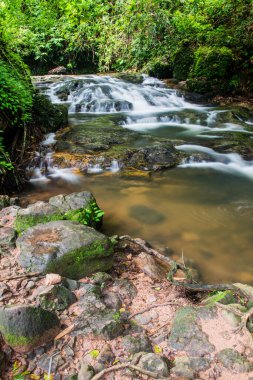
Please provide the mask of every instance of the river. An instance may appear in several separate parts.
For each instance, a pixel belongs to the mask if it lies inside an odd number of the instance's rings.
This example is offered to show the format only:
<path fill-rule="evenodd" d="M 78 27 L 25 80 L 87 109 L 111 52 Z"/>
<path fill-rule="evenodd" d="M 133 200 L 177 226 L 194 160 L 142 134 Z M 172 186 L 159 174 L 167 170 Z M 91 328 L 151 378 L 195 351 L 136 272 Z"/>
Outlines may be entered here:
<path fill-rule="evenodd" d="M 179 151 L 188 154 L 175 168 L 153 172 L 138 171 L 138 175 L 125 175 L 121 162 L 114 159 L 105 165 L 99 161 L 89 165 L 81 172 L 76 170 L 73 166 L 61 168 L 54 165 L 54 151 L 58 135 L 48 134 L 41 146 L 47 147 L 46 156 L 49 171 L 45 174 L 41 163 L 36 167 L 30 168 L 31 180 L 21 197 L 22 204 L 39 200 L 46 200 L 52 195 L 83 190 L 90 190 L 97 199 L 100 206 L 105 212 L 104 232 L 108 234 L 127 234 L 145 239 L 157 246 L 167 247 L 167 254 L 174 254 L 194 261 L 206 282 L 242 282 L 253 283 L 252 227 L 253 215 L 253 162 L 247 147 L 253 136 L 253 126 L 252 119 L 246 117 L 238 110 L 191 103 L 175 90 L 167 87 L 160 81 L 144 76 L 136 83 L 113 77 L 96 75 L 65 78 L 55 83 L 42 82 L 37 86 L 56 103 L 67 104 L 69 111 L 69 123 L 72 129 L 94 124 L 94 135 L 96 123 L 102 122 L 105 128 L 107 123 L 137 133 L 136 145 L 141 144 L 144 136 L 150 135 L 158 139 L 170 139 Z M 233 150 L 237 136 L 246 147 L 240 154 Z"/>

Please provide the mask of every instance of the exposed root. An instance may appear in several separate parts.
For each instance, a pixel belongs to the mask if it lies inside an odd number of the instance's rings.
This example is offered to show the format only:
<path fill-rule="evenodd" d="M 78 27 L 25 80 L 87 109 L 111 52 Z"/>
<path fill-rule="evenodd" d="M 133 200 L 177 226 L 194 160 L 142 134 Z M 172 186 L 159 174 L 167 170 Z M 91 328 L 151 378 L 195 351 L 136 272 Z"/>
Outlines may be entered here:
<path fill-rule="evenodd" d="M 155 257 L 164 262 L 165 262 L 173 267 L 176 265 L 179 268 L 185 272 L 187 268 L 184 265 L 184 264 L 177 263 L 177 262 L 161 254 L 157 251 L 148 245 L 148 244 L 145 240 L 138 238 L 134 239 L 130 236 L 128 235 L 124 235 L 119 237 L 119 240 L 127 240 L 138 245 L 139 246 L 147 253 Z"/>
<path fill-rule="evenodd" d="M 156 379 L 162 380 L 166 380 L 170 379 L 170 377 L 166 377 L 166 378 L 160 376 L 154 373 L 143 369 L 137 366 L 133 365 L 129 363 L 125 363 L 121 364 L 115 365 L 114 366 L 107 368 L 103 370 L 91 378 L 91 380 L 98 380 L 103 378 L 106 374 L 114 371 L 118 371 L 124 369 L 129 369 L 138 372 L 142 374 L 150 377 Z"/>
<path fill-rule="evenodd" d="M 236 334 L 240 333 L 241 332 L 245 333 L 249 338 L 250 346 L 251 348 L 253 345 L 253 340 L 251 332 L 248 330 L 247 325 L 248 320 L 253 316 L 253 307 L 249 309 L 246 313 L 244 313 L 230 305 L 225 305 L 217 303 L 215 304 L 222 309 L 230 312 L 240 317 L 241 318 L 241 322 L 238 327 L 237 327 L 232 331 Z"/>
<path fill-rule="evenodd" d="M 168 305 L 181 306 L 183 306 L 174 301 L 172 301 L 162 304 L 158 304 L 152 305 L 138 312 L 134 313 L 129 316 L 129 319 L 131 319 L 137 315 L 143 314 L 144 313 L 154 308 L 168 306 Z"/>
<path fill-rule="evenodd" d="M 13 280 L 25 278 L 38 277 L 43 277 L 42 273 L 40 272 L 32 272 L 30 273 L 26 273 L 21 275 L 13 276 L 8 277 L 0 278 L 0 282 Z"/>

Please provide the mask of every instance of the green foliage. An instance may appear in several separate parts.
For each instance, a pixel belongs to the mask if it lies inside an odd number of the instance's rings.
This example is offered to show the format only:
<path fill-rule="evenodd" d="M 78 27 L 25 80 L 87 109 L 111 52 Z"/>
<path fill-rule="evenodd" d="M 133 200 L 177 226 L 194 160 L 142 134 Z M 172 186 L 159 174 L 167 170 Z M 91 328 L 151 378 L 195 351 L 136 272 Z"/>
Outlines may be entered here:
<path fill-rule="evenodd" d="M 59 1 L 29 0 L 3 0 L 0 4 L 0 16 L 10 44 L 36 72 L 43 72 L 57 65 L 65 65 L 69 71 L 78 70 L 86 71 L 93 70 L 142 70 L 161 77 L 173 75 L 177 80 L 184 80 L 190 77 L 192 81 L 201 81 L 203 77 L 218 81 L 222 73 L 226 74 L 225 85 L 219 91 L 229 88 L 234 91 L 244 88 L 252 89 L 253 30 L 252 26 L 253 10 L 253 0 L 116 0 L 112 2 L 97 0 L 63 0 Z M 203 73 L 205 64 L 210 62 L 213 69 L 209 69 L 208 73 Z M 229 67 L 229 74 L 226 70 L 232 59 L 234 65 Z"/>
<path fill-rule="evenodd" d="M 103 216 L 104 216 L 104 212 L 99 208 L 96 202 L 92 202 L 87 208 L 81 208 L 77 210 L 73 210 L 67 211 L 64 215 L 66 219 L 76 221 L 82 224 L 90 226 L 95 227 L 99 226 L 102 222 Z"/>

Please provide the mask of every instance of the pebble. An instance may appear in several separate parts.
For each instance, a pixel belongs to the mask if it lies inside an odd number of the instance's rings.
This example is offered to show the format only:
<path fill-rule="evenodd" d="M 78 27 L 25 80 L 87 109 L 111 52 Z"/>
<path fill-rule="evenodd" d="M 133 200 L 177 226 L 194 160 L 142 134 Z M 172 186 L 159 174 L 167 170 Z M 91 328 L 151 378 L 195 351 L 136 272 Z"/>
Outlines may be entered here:
<path fill-rule="evenodd" d="M 47 274 L 45 278 L 45 285 L 53 285 L 61 283 L 62 279 L 62 277 L 60 275 L 52 273 L 48 274 Z"/>
<path fill-rule="evenodd" d="M 157 301 L 157 298 L 155 296 L 151 295 L 152 296 L 148 296 L 146 302 L 149 304 L 153 303 Z"/>
<path fill-rule="evenodd" d="M 26 289 L 32 289 L 37 285 L 32 281 L 28 281 L 27 286 L 26 284 Z"/>

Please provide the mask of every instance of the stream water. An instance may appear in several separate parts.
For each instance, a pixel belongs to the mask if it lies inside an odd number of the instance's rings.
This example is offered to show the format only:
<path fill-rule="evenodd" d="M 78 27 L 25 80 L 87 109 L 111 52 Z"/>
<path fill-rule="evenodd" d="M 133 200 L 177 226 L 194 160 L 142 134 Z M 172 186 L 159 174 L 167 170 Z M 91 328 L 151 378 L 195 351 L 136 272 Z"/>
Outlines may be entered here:
<path fill-rule="evenodd" d="M 110 234 L 129 234 L 135 237 L 141 237 L 157 245 L 168 247 L 168 251 L 184 257 L 193 259 L 206 282 L 220 282 L 237 281 L 253 283 L 252 227 L 253 223 L 253 161 L 248 157 L 243 157 L 235 152 L 222 151 L 221 147 L 226 145 L 228 137 L 232 135 L 249 140 L 253 138 L 252 120 L 243 118 L 237 111 L 194 104 L 188 102 L 174 90 L 167 88 L 161 81 L 144 76 L 141 83 L 132 83 L 111 77 L 97 76 L 84 76 L 77 78 L 67 78 L 60 82 L 40 85 L 41 91 L 45 92 L 54 102 L 67 104 L 69 108 L 69 122 L 73 127 L 100 120 L 117 125 L 144 134 L 150 134 L 159 138 L 168 138 L 174 141 L 177 149 L 188 153 L 188 158 L 184 159 L 176 168 L 151 175 L 129 178 L 122 175 L 120 164 L 114 158 L 105 170 L 98 164 L 89 166 L 84 174 L 77 173 L 74 167 L 59 169 L 53 165 L 53 154 L 56 135 L 48 134 L 42 144 L 44 157 L 39 152 L 37 166 L 31 168 L 31 182 L 21 196 L 23 204 L 39 200 L 46 200 L 52 195 L 82 190 L 89 190 L 95 195 L 101 208 L 105 210 L 104 232 Z"/>

